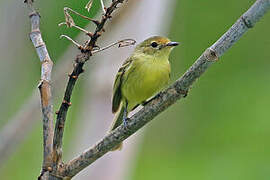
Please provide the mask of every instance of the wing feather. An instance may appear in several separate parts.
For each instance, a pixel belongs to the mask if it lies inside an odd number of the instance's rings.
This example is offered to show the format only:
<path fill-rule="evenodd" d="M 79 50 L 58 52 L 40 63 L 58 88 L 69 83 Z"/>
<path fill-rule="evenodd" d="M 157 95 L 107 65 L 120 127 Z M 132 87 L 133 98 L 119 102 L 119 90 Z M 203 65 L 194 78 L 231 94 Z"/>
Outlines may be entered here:
<path fill-rule="evenodd" d="M 128 58 L 122 65 L 118 71 L 118 72 L 115 78 L 113 89 L 112 107 L 112 112 L 114 113 L 118 111 L 122 98 L 121 88 L 124 74 L 130 66 L 133 61 L 132 58 Z"/>

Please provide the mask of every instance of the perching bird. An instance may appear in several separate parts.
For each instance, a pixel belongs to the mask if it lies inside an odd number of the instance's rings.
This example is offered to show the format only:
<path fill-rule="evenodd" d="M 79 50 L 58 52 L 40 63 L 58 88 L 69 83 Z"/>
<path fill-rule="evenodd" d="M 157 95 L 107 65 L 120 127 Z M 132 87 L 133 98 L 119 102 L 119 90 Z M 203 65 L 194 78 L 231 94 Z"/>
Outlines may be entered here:
<path fill-rule="evenodd" d="M 116 114 L 112 125 L 110 131 L 111 131 L 118 127 L 123 121 L 125 125 L 128 114 L 139 105 L 145 102 L 168 84 L 170 77 L 170 72 L 171 70 L 169 60 L 169 56 L 172 49 L 180 43 L 172 42 L 166 37 L 155 36 L 150 38 L 137 45 L 134 51 L 128 59 L 124 62 L 122 66 L 119 70 L 115 78 L 113 89 L 112 108 L 112 112 Z M 121 143 L 113 150 L 121 149 L 123 143 Z"/>

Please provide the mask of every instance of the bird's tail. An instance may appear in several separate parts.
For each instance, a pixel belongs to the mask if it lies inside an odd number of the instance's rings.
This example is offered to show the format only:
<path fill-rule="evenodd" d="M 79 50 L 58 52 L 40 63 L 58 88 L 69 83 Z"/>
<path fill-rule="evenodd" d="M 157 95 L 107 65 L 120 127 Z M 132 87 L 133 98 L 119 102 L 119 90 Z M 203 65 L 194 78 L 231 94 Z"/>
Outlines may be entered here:
<path fill-rule="evenodd" d="M 121 103 L 119 109 L 116 113 L 114 117 L 113 122 L 110 128 L 109 132 L 113 131 L 115 129 L 119 126 L 120 126 L 123 121 L 124 111 L 124 106 L 122 102 Z M 121 150 L 123 146 L 123 142 L 122 142 L 111 151 L 120 150 Z"/>

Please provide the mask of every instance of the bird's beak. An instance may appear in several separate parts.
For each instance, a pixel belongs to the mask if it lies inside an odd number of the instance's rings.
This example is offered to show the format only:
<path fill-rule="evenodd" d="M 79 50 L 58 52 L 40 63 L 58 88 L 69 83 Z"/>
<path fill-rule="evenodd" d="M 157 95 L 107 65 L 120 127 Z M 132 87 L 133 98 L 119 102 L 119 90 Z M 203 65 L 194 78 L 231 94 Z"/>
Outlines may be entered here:
<path fill-rule="evenodd" d="M 165 45 L 167 46 L 178 46 L 180 44 L 177 42 L 170 42 Z"/>

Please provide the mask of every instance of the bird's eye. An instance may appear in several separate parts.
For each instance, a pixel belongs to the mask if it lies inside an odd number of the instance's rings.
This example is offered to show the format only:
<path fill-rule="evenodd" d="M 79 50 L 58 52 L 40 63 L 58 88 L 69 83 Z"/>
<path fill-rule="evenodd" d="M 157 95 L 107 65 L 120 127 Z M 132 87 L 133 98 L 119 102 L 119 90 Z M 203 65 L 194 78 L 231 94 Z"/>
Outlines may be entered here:
<path fill-rule="evenodd" d="M 155 48 L 158 46 L 158 43 L 156 42 L 152 42 L 151 45 L 154 49 Z"/>

